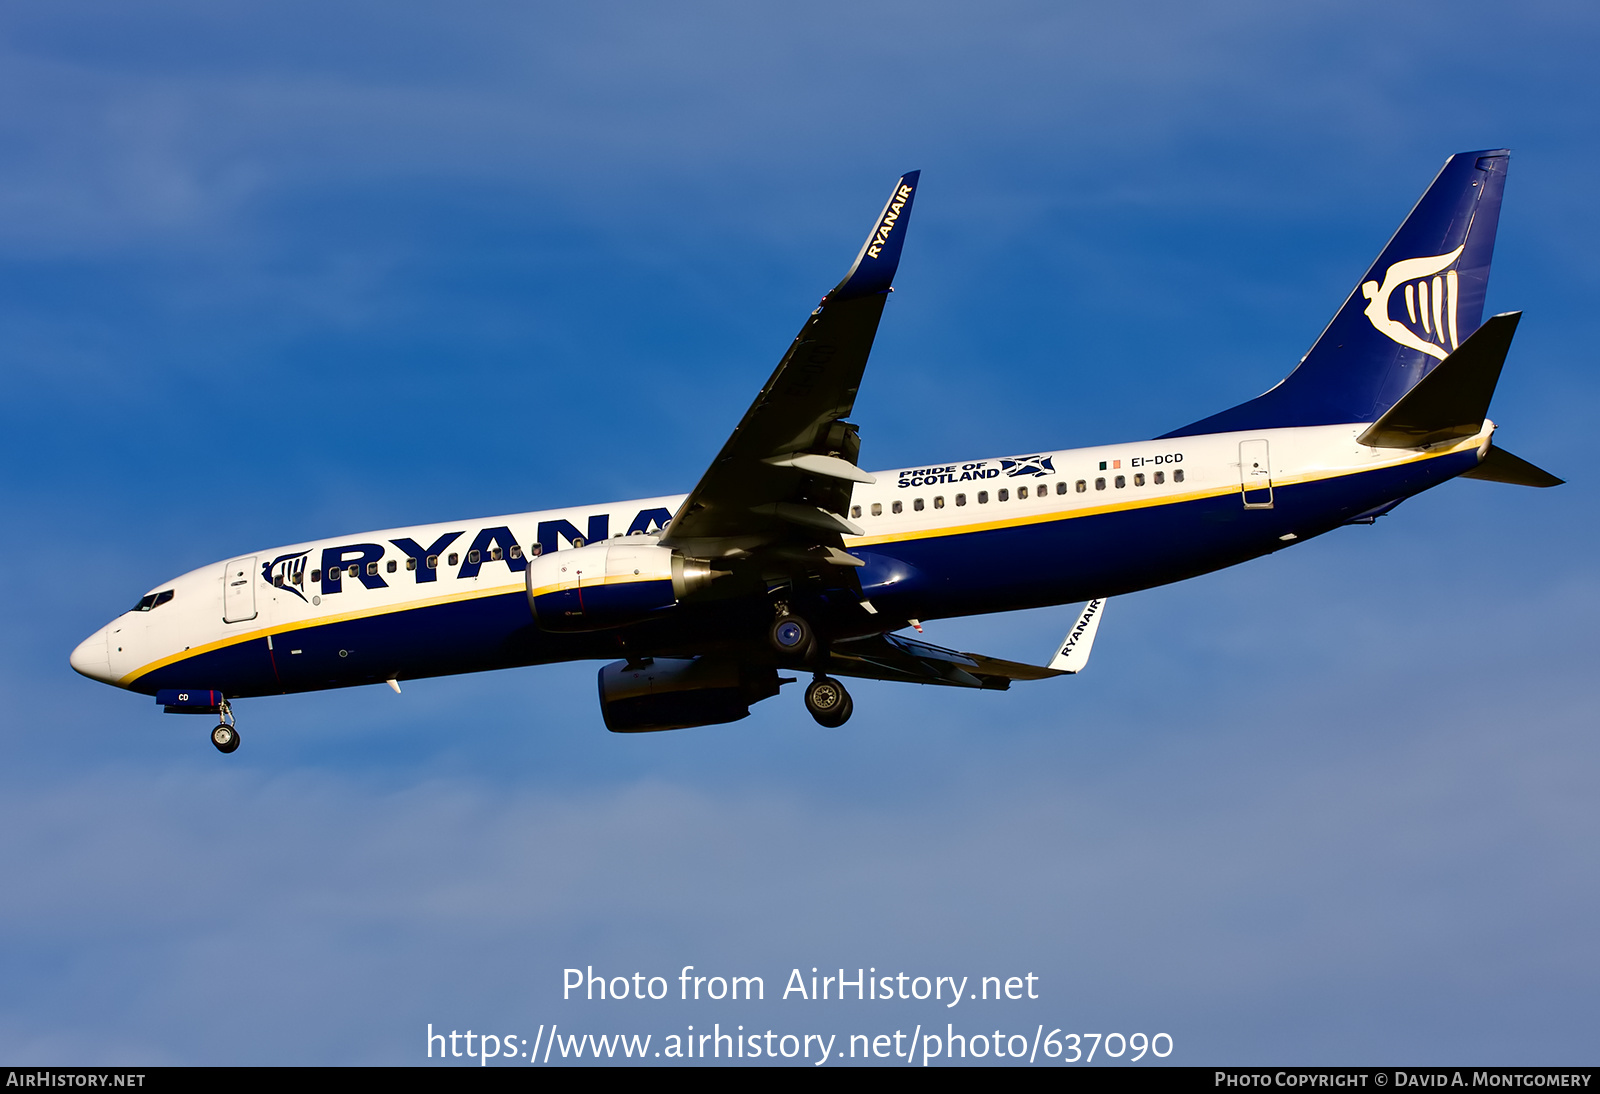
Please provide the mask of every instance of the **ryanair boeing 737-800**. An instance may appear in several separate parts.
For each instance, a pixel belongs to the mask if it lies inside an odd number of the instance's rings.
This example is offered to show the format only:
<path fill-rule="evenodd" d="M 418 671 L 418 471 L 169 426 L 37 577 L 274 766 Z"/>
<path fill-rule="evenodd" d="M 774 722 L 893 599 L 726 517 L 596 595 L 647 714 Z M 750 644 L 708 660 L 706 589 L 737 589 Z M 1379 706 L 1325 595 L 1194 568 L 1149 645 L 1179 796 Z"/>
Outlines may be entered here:
<path fill-rule="evenodd" d="M 85 676 L 154 697 L 168 712 L 219 714 L 212 741 L 224 753 L 239 745 L 232 704 L 241 698 L 368 684 L 577 659 L 601 659 L 599 698 L 604 723 L 615 732 L 662 730 L 736 721 L 780 689 L 784 669 L 810 673 L 804 703 L 821 725 L 843 725 L 853 705 L 838 676 L 997 690 L 1082 669 L 1108 597 L 1188 578 L 1273 552 L 1347 524 L 1370 523 L 1411 496 L 1459 476 L 1546 487 L 1561 481 L 1494 445 L 1487 410 L 1520 313 L 1481 318 L 1508 160 L 1504 150 L 1453 155 L 1297 368 L 1266 394 L 1154 439 L 867 473 L 858 466 L 858 426 L 848 422 L 908 229 L 919 173 L 901 177 L 845 278 L 823 298 L 702 478 L 689 494 L 363 533 L 247 553 L 164 582 L 74 650 L 70 664 Z M 1087 601 L 1048 667 L 939 648 L 900 632 L 922 620 Z"/>

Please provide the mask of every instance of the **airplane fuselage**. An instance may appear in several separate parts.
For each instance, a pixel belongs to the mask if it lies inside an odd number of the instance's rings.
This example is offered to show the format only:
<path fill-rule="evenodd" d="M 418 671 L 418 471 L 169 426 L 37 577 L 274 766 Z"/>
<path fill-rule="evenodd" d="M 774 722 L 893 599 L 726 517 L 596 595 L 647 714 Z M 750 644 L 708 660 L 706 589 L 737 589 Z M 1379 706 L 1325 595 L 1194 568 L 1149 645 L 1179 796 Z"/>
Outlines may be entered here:
<path fill-rule="evenodd" d="M 1476 436 L 1426 449 L 1373 448 L 1358 442 L 1364 423 L 1182 437 L 884 471 L 852 491 L 850 519 L 866 534 L 845 537 L 845 549 L 866 564 L 853 570 L 859 593 L 825 595 L 812 607 L 829 634 L 842 638 L 921 620 L 1078 602 L 1158 586 L 1255 558 L 1377 513 L 1476 466 L 1488 450 L 1494 426 L 1487 421 Z M 80 672 L 139 693 L 175 688 L 214 689 L 232 698 L 306 691 L 570 660 L 713 652 L 750 653 L 769 619 L 742 597 L 677 606 L 628 626 L 577 633 L 552 633 L 536 624 L 523 580 L 529 557 L 617 537 L 655 537 L 684 503 L 680 495 L 362 533 L 258 551 L 189 572 L 166 583 L 78 647 L 71 659 Z"/>

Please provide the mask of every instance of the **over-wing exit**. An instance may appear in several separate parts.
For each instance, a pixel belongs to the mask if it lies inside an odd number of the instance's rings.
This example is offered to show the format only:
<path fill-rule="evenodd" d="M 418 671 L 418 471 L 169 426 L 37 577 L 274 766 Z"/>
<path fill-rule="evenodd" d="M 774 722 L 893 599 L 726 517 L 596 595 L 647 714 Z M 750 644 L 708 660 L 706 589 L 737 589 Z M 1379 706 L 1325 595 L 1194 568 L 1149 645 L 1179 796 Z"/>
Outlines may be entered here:
<path fill-rule="evenodd" d="M 841 726 L 853 711 L 842 677 L 998 690 L 1082 671 L 1109 598 L 1238 564 L 1349 524 L 1369 524 L 1411 496 L 1459 476 L 1541 487 L 1562 481 L 1496 446 L 1487 410 L 1521 313 L 1481 318 L 1509 155 L 1503 150 L 1460 153 L 1449 160 L 1298 366 L 1266 394 L 1156 438 L 1106 446 L 982 457 L 872 473 L 861 469 L 859 428 L 849 420 L 907 235 L 919 174 L 898 179 L 850 269 L 813 312 L 710 466 L 688 494 L 362 533 L 254 551 L 165 581 L 73 650 L 70 664 L 84 676 L 152 697 L 168 712 L 219 715 L 211 740 L 224 753 L 239 747 L 234 705 L 239 699 L 444 675 L 581 659 L 601 660 L 598 700 L 605 725 L 623 733 L 733 722 L 804 675 L 804 705 L 820 725 Z M 1043 666 L 941 648 L 904 632 L 932 619 L 1071 603 L 1086 604 Z"/>

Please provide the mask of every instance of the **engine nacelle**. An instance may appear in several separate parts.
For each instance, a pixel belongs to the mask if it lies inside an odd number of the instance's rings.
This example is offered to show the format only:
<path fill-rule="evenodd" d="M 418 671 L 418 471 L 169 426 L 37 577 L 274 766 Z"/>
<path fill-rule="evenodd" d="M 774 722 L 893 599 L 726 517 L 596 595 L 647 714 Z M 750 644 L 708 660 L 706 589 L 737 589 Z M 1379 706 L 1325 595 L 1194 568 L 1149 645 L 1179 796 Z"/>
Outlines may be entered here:
<path fill-rule="evenodd" d="M 546 631 L 563 632 L 600 630 L 632 623 L 674 605 L 678 600 L 711 583 L 713 574 L 707 561 L 688 559 L 669 548 L 617 538 L 601 543 L 549 553 L 530 560 L 525 573 L 528 600 L 538 626 Z"/>
<path fill-rule="evenodd" d="M 737 721 L 749 715 L 749 705 L 779 693 L 779 681 L 775 669 L 740 665 L 736 662 L 703 657 L 689 660 L 655 658 L 634 662 L 618 661 L 602 667 L 597 678 L 603 720 L 611 732 L 650 732 Z"/>

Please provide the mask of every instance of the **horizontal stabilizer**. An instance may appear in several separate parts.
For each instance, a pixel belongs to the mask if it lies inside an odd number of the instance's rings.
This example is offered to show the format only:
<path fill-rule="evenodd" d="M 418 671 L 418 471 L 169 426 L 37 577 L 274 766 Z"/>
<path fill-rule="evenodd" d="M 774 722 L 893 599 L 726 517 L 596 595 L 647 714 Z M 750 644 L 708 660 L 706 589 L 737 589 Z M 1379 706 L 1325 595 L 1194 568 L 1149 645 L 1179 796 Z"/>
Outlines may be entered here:
<path fill-rule="evenodd" d="M 1059 647 L 1049 666 L 1053 670 L 1066 673 L 1078 673 L 1086 666 L 1103 612 L 1106 599 L 1098 598 L 1088 602 L 1083 611 Z"/>
<path fill-rule="evenodd" d="M 1472 436 L 1480 432 L 1521 313 L 1513 312 L 1493 316 L 1426 375 L 1357 439 L 1363 444 L 1386 448 L 1416 448 Z"/>
<path fill-rule="evenodd" d="M 1522 459 L 1492 444 L 1484 458 L 1476 468 L 1463 473 L 1461 477 L 1534 487 L 1546 488 L 1563 484 L 1565 481 Z"/>

